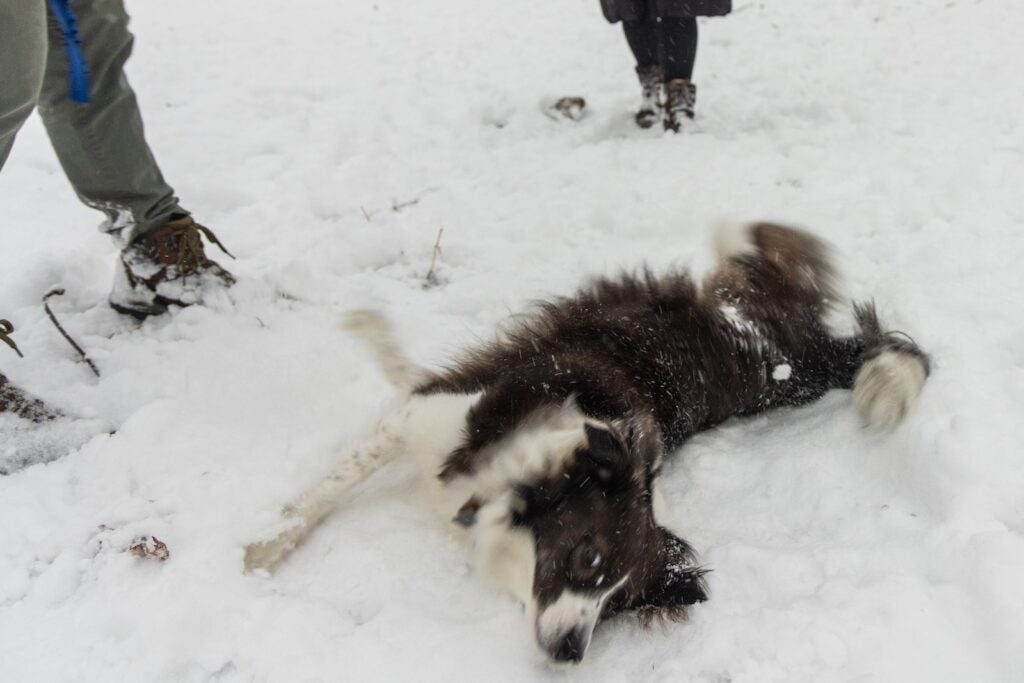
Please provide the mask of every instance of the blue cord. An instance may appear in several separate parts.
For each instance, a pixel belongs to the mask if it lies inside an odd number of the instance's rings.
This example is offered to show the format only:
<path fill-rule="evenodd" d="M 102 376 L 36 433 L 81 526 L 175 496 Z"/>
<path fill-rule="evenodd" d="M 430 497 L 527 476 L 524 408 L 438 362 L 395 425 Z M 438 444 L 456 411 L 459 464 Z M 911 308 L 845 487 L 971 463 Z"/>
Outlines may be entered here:
<path fill-rule="evenodd" d="M 58 24 L 63 35 L 69 69 L 69 90 L 70 98 L 76 102 L 85 104 L 91 102 L 88 69 L 84 55 L 81 48 L 81 38 L 78 31 L 77 18 L 70 6 L 69 0 L 48 0 L 51 11 Z"/>

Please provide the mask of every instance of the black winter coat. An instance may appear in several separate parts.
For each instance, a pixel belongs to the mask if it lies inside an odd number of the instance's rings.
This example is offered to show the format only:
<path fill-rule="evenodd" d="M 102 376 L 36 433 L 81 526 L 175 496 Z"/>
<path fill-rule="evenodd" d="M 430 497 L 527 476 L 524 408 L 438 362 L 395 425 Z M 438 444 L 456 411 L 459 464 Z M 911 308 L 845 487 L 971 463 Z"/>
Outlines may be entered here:
<path fill-rule="evenodd" d="M 600 0 L 603 12 L 608 21 L 614 23 L 622 20 L 633 21 L 653 16 L 689 17 L 702 16 L 718 16 L 728 14 L 731 10 L 731 0 Z"/>

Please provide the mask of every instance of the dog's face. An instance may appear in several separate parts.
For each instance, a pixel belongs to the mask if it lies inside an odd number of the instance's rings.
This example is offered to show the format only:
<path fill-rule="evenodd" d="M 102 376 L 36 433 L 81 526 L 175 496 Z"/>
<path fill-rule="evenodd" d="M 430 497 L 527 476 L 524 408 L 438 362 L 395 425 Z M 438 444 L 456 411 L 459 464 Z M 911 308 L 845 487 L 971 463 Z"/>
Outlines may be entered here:
<path fill-rule="evenodd" d="M 559 474 L 518 489 L 521 509 L 515 517 L 515 524 L 529 529 L 534 539 L 535 561 L 533 588 L 536 638 L 541 648 L 555 661 L 580 662 L 598 622 L 618 611 L 641 608 L 664 609 L 679 617 L 682 607 L 706 599 L 701 570 L 693 567 L 690 547 L 655 522 L 652 503 L 650 466 L 654 455 L 642 452 L 652 441 L 621 435 L 610 426 L 587 423 L 585 442 Z"/>

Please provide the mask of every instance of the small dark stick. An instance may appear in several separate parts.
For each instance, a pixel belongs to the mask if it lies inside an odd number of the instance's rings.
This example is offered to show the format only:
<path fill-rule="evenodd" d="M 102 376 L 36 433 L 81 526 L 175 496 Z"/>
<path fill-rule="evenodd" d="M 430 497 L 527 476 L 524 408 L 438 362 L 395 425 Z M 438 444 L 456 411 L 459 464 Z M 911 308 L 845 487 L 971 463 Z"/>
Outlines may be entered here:
<path fill-rule="evenodd" d="M 392 203 L 392 210 L 395 212 L 401 212 L 402 210 L 411 206 L 414 206 L 419 203 L 420 199 L 417 197 L 403 202 L 399 202 L 396 198 Z"/>
<path fill-rule="evenodd" d="M 437 191 L 438 188 L 434 187 L 427 187 L 416 195 L 410 199 L 403 201 L 397 198 L 393 199 L 391 208 L 395 213 L 400 212 L 406 208 L 417 205 L 425 195 Z"/>
<path fill-rule="evenodd" d="M 24 356 L 14 341 L 10 336 L 14 331 L 14 326 L 7 319 L 0 319 L 0 341 L 2 341 L 15 351 L 19 357 L 24 358 Z"/>
<path fill-rule="evenodd" d="M 436 285 L 437 283 L 435 273 L 434 273 L 437 260 L 441 253 L 440 243 L 443 233 L 443 226 L 439 230 L 433 249 L 431 263 L 425 278 L 429 285 Z"/>
<path fill-rule="evenodd" d="M 75 350 L 85 362 L 96 376 L 100 378 L 100 372 L 96 366 L 79 345 L 65 330 L 50 308 L 48 303 L 48 299 L 54 296 L 61 296 L 65 294 L 65 289 L 57 287 L 49 291 L 43 298 L 44 309 L 53 324 L 61 334 Z"/>

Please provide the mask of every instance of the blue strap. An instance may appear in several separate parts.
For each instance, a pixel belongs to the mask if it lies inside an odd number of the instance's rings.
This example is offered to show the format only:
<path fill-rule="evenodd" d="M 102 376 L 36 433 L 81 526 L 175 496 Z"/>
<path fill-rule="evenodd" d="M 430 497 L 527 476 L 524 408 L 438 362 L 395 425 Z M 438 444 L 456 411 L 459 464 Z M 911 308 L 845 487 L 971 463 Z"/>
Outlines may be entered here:
<path fill-rule="evenodd" d="M 70 6 L 69 0 L 48 0 L 51 12 L 58 24 L 63 36 L 69 68 L 69 83 L 70 97 L 73 101 L 84 104 L 91 102 L 88 69 L 84 55 L 81 48 L 81 38 L 78 31 L 77 18 Z"/>

